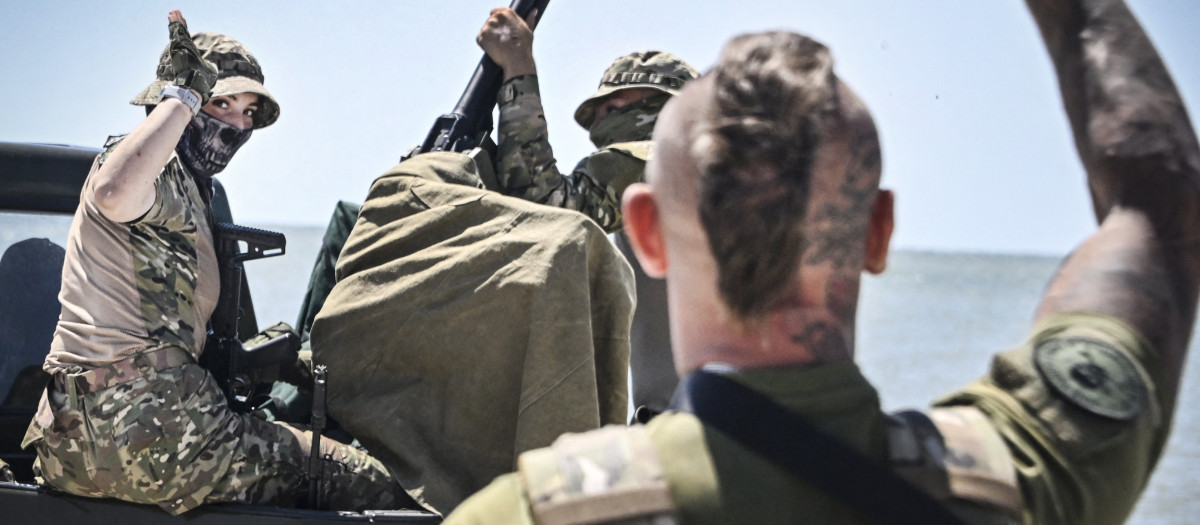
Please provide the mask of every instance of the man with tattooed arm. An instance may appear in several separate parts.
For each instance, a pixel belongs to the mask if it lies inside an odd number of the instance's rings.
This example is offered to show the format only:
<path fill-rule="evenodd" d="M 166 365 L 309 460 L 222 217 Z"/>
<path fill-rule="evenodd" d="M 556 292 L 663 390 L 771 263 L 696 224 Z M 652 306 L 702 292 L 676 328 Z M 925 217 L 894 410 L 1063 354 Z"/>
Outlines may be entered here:
<path fill-rule="evenodd" d="M 672 410 L 645 425 L 562 436 L 553 446 L 522 455 L 518 473 L 502 477 L 459 507 L 446 523 L 1121 523 L 1129 516 L 1158 459 L 1168 436 L 1200 287 L 1200 148 L 1178 92 L 1150 41 L 1122 0 L 1026 0 L 1055 67 L 1079 155 L 1087 172 L 1098 228 L 1065 260 L 1045 291 L 1026 342 L 995 356 L 985 377 L 938 400 L 925 412 L 883 413 L 875 390 L 853 362 L 860 274 L 884 271 L 892 223 L 892 194 L 879 188 L 881 161 L 876 129 L 867 108 L 835 73 L 828 48 L 804 36 L 784 31 L 740 36 L 728 43 L 716 68 L 688 86 L 666 106 L 655 133 L 656 154 L 648 165 L 647 183 L 627 187 L 623 201 L 625 227 L 648 274 L 667 277 L 675 364 L 685 380 Z"/>

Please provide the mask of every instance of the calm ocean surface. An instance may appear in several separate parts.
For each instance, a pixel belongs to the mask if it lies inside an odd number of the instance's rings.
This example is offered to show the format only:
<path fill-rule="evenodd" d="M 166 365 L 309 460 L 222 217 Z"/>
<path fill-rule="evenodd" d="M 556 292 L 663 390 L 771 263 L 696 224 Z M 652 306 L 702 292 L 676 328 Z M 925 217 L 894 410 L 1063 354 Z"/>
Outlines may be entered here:
<path fill-rule="evenodd" d="M 919 252 L 895 252 L 885 275 L 865 278 L 859 321 L 858 359 L 865 372 L 880 390 L 885 409 L 924 407 L 932 399 L 966 384 L 984 373 L 992 353 L 1018 344 L 1027 334 L 1031 318 L 1042 289 L 1057 265 L 1056 258 Z M 1200 514 L 1200 438 L 1200 417 L 1200 360 L 1195 336 L 1176 411 L 1173 436 L 1129 524 L 1192 524 Z M 286 256 L 247 262 L 260 327 L 281 320 L 294 324 L 324 227 L 279 227 L 289 237 Z M 16 240 L 16 232 L 29 226 L 21 219 L 0 213 L 0 252 Z M 62 245 L 63 238 L 44 234 Z"/>

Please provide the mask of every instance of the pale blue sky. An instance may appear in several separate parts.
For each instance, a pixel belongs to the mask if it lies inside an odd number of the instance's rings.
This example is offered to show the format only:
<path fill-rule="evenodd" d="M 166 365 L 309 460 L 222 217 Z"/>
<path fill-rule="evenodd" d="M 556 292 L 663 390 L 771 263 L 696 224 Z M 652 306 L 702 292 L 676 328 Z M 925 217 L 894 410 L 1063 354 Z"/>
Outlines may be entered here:
<path fill-rule="evenodd" d="M 1092 229 L 1089 205 L 1050 67 L 1023 2 L 1012 0 L 886 0 L 714 2 L 706 0 L 553 0 L 535 41 L 551 136 L 561 168 L 568 169 L 592 147 L 571 116 L 612 59 L 633 50 L 655 48 L 675 52 L 702 70 L 713 64 L 721 44 L 735 33 L 782 28 L 807 33 L 832 47 L 841 74 L 862 95 L 880 125 L 884 148 L 885 184 L 898 192 L 897 248 L 1052 254 L 1063 254 Z M 69 2 L 8 2 L 0 19 L 0 139 L 99 146 L 107 135 L 130 131 L 143 114 L 126 102 L 152 79 L 157 57 L 166 42 L 166 12 L 181 8 L 194 31 L 223 31 L 243 41 L 262 61 L 269 87 L 283 106 L 279 123 L 256 134 L 221 177 L 231 194 L 236 218 L 246 225 L 323 224 L 337 199 L 361 201 L 373 180 L 423 137 L 436 117 L 452 108 L 481 53 L 472 40 L 491 9 L 504 1 L 444 0 L 432 2 L 392 1 L 223 3 L 184 1 Z M 1200 47 L 1200 3 L 1189 0 L 1132 0 L 1131 5 L 1151 34 L 1192 108 L 1200 103 L 1200 70 L 1192 53 Z"/>

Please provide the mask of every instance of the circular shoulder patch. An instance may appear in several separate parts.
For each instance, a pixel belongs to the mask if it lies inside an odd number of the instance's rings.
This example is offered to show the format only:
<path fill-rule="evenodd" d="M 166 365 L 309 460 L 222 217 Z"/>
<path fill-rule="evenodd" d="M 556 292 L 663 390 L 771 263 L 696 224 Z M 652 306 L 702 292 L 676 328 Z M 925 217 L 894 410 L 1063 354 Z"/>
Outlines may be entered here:
<path fill-rule="evenodd" d="M 1054 389 L 1075 404 L 1091 413 L 1118 420 L 1130 420 L 1140 414 L 1147 405 L 1149 396 L 1148 389 L 1136 363 L 1124 353 L 1110 344 L 1092 338 L 1053 338 L 1039 343 L 1034 350 L 1034 358 L 1037 368 Z"/>

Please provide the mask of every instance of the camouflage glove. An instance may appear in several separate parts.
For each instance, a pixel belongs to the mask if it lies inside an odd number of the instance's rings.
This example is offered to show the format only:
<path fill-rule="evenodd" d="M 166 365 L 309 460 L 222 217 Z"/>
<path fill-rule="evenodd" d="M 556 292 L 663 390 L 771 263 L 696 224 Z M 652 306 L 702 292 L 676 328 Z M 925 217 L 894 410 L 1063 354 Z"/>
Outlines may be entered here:
<path fill-rule="evenodd" d="M 157 72 L 157 78 L 165 80 L 174 85 L 192 89 L 201 96 L 201 107 L 210 99 L 211 90 L 217 79 L 217 70 L 203 58 L 201 53 L 194 43 L 184 23 L 179 21 L 169 22 L 170 44 L 162 57 Z"/>

